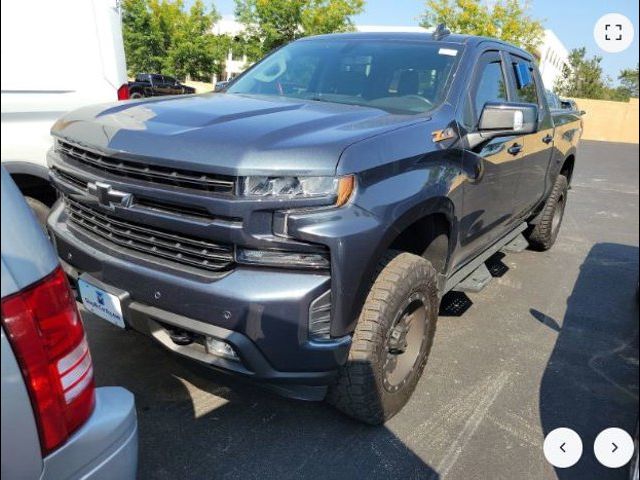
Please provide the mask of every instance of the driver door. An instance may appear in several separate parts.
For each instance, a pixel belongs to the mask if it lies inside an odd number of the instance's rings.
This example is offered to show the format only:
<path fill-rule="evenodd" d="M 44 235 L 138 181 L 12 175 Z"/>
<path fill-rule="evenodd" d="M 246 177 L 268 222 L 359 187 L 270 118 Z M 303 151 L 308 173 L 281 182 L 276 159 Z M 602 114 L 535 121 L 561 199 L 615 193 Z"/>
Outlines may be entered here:
<path fill-rule="evenodd" d="M 514 199 L 519 178 L 517 137 L 506 136 L 495 138 L 472 149 L 463 149 L 463 166 L 468 177 L 463 190 L 463 205 L 460 223 L 460 251 L 459 264 L 464 263 L 485 249 L 512 228 L 517 208 Z M 482 54 L 477 63 L 466 100 L 465 116 L 470 132 L 477 131 L 479 119 L 485 104 L 489 102 L 510 102 L 511 96 L 507 64 L 503 55 L 498 51 L 487 51 Z"/>

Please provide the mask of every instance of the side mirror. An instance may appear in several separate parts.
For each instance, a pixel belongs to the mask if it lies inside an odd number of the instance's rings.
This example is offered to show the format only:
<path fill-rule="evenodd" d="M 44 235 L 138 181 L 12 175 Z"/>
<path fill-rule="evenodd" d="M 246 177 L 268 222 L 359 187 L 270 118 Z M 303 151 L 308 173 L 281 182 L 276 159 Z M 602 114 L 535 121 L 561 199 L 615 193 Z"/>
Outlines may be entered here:
<path fill-rule="evenodd" d="M 472 149 L 492 138 L 504 136 L 513 136 L 533 133 L 537 131 L 538 115 L 538 108 L 535 104 L 513 103 L 497 103 L 487 102 L 482 111 L 477 132 L 473 132 L 466 135 L 466 148 Z"/>
<path fill-rule="evenodd" d="M 487 103 L 483 108 L 479 123 L 479 131 L 485 139 L 500 136 L 526 134 L 533 133 L 537 130 L 538 112 L 538 107 L 533 104 L 511 103 Z"/>

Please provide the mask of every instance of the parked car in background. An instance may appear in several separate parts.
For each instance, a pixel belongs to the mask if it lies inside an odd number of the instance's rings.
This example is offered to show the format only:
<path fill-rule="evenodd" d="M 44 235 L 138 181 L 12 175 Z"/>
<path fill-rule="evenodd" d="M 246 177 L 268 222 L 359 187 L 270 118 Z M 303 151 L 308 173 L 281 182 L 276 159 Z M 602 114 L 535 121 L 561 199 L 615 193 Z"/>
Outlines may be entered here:
<path fill-rule="evenodd" d="M 578 106 L 576 101 L 572 99 L 566 99 L 560 98 L 561 107 L 567 110 L 578 113 L 579 115 L 583 115 L 586 114 L 586 111 L 580 109 Z"/>
<path fill-rule="evenodd" d="M 170 95 L 191 94 L 195 93 L 195 88 L 183 84 L 174 78 L 169 76 L 157 74 L 142 73 L 136 75 L 135 80 L 129 83 L 129 91 L 131 99 L 147 97 Z"/>
<path fill-rule="evenodd" d="M 230 82 L 231 81 L 220 81 L 215 83 L 214 90 L 216 92 L 220 92 L 224 90 Z"/>
<path fill-rule="evenodd" d="M 569 111 L 573 113 L 581 116 L 587 113 L 583 110 L 580 110 L 575 100 L 571 99 L 565 99 L 561 98 L 556 94 L 550 90 L 546 90 L 545 95 L 548 103 L 551 110 L 556 112 L 562 110 Z"/>
<path fill-rule="evenodd" d="M 94 387 L 92 360 L 74 295 L 52 247 L 9 174 L 1 167 L 1 386 L 1 475 L 3 479 L 135 479 L 137 464 L 137 420 L 133 395 L 122 387 Z"/>
<path fill-rule="evenodd" d="M 409 399 L 425 367 L 434 335 L 441 297 L 452 288 L 481 290 L 491 277 L 484 261 L 511 242 L 545 251 L 554 244 L 561 224 L 582 130 L 580 117 L 550 110 L 533 56 L 499 40 L 450 34 L 440 28 L 434 33 L 348 33 L 304 38 L 277 50 L 232 82 L 222 94 L 137 102 L 128 106 L 95 106 L 67 114 L 51 130 L 57 141 L 48 158 L 62 199 L 47 222 L 66 270 L 78 282 L 84 301 L 91 305 L 98 294 L 111 299 L 116 310 L 96 313 L 112 323 L 148 334 L 175 353 L 225 371 L 263 381 L 296 398 L 326 398 L 340 410 L 364 422 L 380 424 L 398 412 Z"/>

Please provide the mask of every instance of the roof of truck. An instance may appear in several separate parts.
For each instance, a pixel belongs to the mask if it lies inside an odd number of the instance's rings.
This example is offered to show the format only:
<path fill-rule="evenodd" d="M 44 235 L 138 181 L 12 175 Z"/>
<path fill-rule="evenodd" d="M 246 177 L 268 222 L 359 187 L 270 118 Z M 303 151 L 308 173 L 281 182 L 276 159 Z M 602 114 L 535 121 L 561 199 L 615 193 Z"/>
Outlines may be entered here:
<path fill-rule="evenodd" d="M 493 42 L 501 44 L 517 50 L 531 58 L 530 54 L 518 47 L 507 42 L 494 38 L 470 35 L 458 34 L 448 34 L 438 39 L 434 39 L 433 32 L 402 32 L 351 32 L 327 34 L 308 37 L 303 38 L 297 41 L 342 39 L 349 40 L 376 40 L 399 41 L 421 41 L 439 43 L 457 43 L 463 45 L 476 46 L 484 42 Z"/>

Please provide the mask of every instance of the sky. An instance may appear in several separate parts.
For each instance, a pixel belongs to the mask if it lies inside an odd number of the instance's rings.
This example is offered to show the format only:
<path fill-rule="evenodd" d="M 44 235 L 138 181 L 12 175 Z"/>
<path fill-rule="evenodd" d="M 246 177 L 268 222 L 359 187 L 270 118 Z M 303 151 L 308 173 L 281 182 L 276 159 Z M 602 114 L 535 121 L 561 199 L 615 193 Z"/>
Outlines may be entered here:
<path fill-rule="evenodd" d="M 601 64 L 605 74 L 615 81 L 620 70 L 636 66 L 638 62 L 638 13 L 639 9 L 637 0 L 531 0 L 530 15 L 543 21 L 545 28 L 551 28 L 569 50 L 583 46 L 587 47 L 587 56 L 598 55 L 604 58 Z M 394 25 L 398 26 L 417 25 L 424 10 L 425 1 L 420 0 L 365 0 L 365 12 L 353 18 L 356 24 L 377 25 Z M 634 43 L 624 52 L 613 54 L 604 52 L 598 48 L 593 37 L 593 28 L 597 20 L 606 13 L 620 13 L 628 17 L 634 25 L 635 33 Z M 218 12 L 225 16 L 233 16 L 234 0 L 214 0 Z"/>

